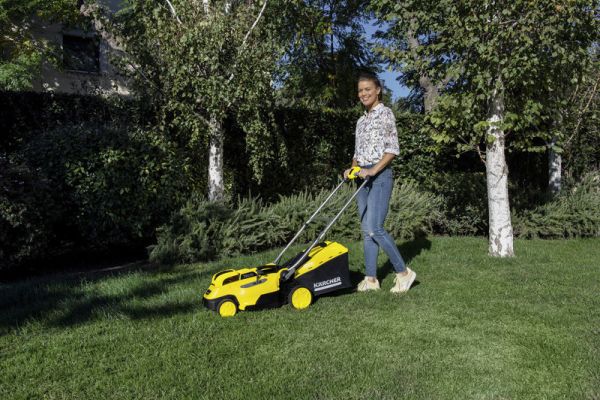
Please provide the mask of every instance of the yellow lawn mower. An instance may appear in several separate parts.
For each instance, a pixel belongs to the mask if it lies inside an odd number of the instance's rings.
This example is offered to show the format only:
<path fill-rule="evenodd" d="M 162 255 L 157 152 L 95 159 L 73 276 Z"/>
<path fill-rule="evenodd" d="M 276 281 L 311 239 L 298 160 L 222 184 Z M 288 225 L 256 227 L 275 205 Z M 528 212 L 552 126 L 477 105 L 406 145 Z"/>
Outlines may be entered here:
<path fill-rule="evenodd" d="M 240 310 L 275 307 L 289 302 L 295 309 L 304 309 L 311 305 L 316 296 L 351 287 L 348 264 L 348 248 L 336 242 L 323 241 L 325 235 L 349 205 L 368 180 L 364 181 L 342 208 L 317 237 L 310 246 L 286 262 L 279 264 L 284 254 L 344 183 L 357 178 L 360 167 L 353 167 L 347 179 L 341 182 L 316 210 L 272 263 L 257 267 L 224 270 L 213 275 L 210 285 L 203 297 L 203 304 L 208 308 L 217 312 L 224 317 L 234 316 Z"/>

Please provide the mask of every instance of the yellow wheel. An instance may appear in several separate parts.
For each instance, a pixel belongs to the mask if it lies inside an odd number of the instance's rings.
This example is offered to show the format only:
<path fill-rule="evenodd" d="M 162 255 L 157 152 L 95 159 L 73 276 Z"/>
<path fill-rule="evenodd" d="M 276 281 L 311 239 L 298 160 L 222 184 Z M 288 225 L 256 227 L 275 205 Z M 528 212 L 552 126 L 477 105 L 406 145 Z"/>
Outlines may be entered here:
<path fill-rule="evenodd" d="M 294 288 L 289 295 L 289 301 L 295 309 L 304 309 L 308 307 L 312 302 L 313 297 L 311 291 L 304 287 L 299 286 Z"/>
<path fill-rule="evenodd" d="M 217 309 L 217 310 L 221 317 L 231 317 L 235 315 L 237 311 L 237 307 L 235 303 L 230 299 L 224 299 L 218 304 Z"/>

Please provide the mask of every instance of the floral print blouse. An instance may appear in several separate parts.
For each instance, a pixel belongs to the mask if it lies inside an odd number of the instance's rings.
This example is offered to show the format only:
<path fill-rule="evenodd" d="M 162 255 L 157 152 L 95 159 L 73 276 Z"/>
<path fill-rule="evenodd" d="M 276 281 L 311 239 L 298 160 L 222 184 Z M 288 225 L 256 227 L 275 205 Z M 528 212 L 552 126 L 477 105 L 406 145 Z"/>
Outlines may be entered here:
<path fill-rule="evenodd" d="M 355 134 L 355 152 L 353 157 L 357 162 L 359 166 L 363 166 L 378 163 L 383 157 L 384 153 L 399 155 L 399 148 L 395 117 L 391 109 L 380 103 L 369 112 L 366 112 L 357 122 Z"/>

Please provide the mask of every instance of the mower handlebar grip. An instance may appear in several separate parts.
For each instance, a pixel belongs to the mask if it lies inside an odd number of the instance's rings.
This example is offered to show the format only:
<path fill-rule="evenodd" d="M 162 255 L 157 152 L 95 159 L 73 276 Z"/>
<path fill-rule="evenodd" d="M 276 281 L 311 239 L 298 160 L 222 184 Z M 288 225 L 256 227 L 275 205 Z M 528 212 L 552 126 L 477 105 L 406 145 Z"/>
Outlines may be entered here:
<path fill-rule="evenodd" d="M 353 180 L 357 178 L 359 173 L 361 169 L 359 166 L 355 166 L 351 168 L 347 178 L 347 180 Z"/>

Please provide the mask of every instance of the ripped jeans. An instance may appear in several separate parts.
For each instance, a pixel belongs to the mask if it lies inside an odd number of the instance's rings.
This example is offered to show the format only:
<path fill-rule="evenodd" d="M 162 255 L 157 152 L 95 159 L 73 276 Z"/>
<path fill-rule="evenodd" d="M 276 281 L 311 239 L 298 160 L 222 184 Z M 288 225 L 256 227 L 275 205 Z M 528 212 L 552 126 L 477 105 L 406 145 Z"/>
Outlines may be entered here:
<path fill-rule="evenodd" d="M 376 277 L 377 263 L 377 259 L 380 246 L 387 255 L 396 272 L 403 272 L 406 268 L 405 263 L 392 237 L 383 228 L 384 223 L 388 210 L 394 181 L 391 168 L 387 167 L 374 177 L 370 177 L 370 181 L 361 189 L 357 196 L 358 207 L 364 244 L 364 252 L 366 268 L 366 275 L 369 277 Z M 362 168 L 370 168 L 372 165 L 367 165 Z"/>

